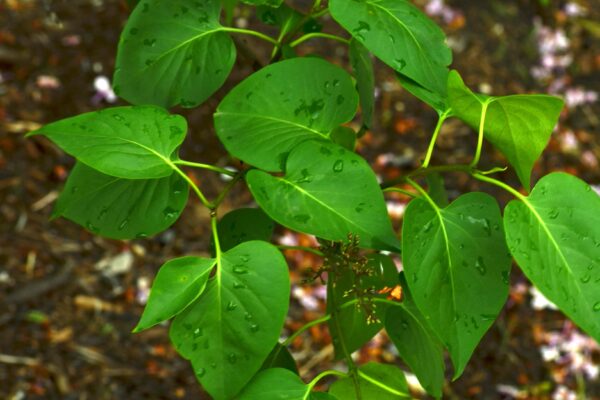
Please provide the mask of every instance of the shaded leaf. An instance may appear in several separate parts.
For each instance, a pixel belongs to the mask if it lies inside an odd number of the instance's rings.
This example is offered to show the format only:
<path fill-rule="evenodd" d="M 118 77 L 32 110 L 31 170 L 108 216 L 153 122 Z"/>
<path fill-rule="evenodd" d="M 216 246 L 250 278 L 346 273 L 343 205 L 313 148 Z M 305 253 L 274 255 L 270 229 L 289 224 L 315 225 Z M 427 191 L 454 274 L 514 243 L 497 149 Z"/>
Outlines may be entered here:
<path fill-rule="evenodd" d="M 95 234 L 114 239 L 129 239 L 150 237 L 165 230 L 178 219 L 188 200 L 188 184 L 177 174 L 157 179 L 124 179 L 106 175 L 78 162 L 73 169 L 53 211 L 53 217 L 62 216 L 80 225 Z"/>
<path fill-rule="evenodd" d="M 299 376 L 299 373 L 297 367 L 296 362 L 287 347 L 283 346 L 281 343 L 277 343 L 271 352 L 262 365 L 261 370 L 264 370 L 272 368 L 283 368 L 289 370 Z"/>
<path fill-rule="evenodd" d="M 260 240 L 268 242 L 270 241 L 274 230 L 275 224 L 261 209 L 253 208 L 241 208 L 232 211 L 224 215 L 222 219 L 218 222 L 218 228 L 221 250 L 226 251 L 244 242 L 252 240 Z"/>
<path fill-rule="evenodd" d="M 373 69 L 373 62 L 369 51 L 356 39 L 351 39 L 349 49 L 349 56 L 353 71 L 357 81 L 356 83 L 359 96 L 362 115 L 362 123 L 364 127 L 371 128 L 374 111 L 374 107 L 375 81 Z"/>

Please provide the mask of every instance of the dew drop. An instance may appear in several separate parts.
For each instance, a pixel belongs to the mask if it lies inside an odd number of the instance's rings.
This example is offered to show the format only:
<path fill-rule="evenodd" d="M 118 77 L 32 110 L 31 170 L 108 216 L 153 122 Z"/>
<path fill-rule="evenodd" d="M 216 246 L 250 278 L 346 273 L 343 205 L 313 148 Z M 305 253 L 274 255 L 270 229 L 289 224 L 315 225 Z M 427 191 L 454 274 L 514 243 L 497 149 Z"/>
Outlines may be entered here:
<path fill-rule="evenodd" d="M 294 220 L 301 223 L 307 223 L 310 218 L 311 218 L 310 215 L 305 214 L 301 214 L 293 217 Z"/>
<path fill-rule="evenodd" d="M 480 256 L 476 259 L 475 267 L 481 275 L 485 275 L 487 271 L 487 270 L 482 257 Z"/>
<path fill-rule="evenodd" d="M 174 209 L 170 207 L 168 207 L 163 210 L 163 215 L 165 220 L 170 220 L 176 217 L 177 215 L 177 210 Z"/>
<path fill-rule="evenodd" d="M 239 282 L 234 282 L 233 286 L 235 290 L 236 289 L 244 289 L 246 287 L 243 283 Z"/>
<path fill-rule="evenodd" d="M 396 70 L 400 71 L 404 69 L 406 66 L 406 61 L 403 59 L 395 59 L 395 64 Z"/>
<path fill-rule="evenodd" d="M 588 283 L 591 279 L 591 275 L 589 274 L 588 274 L 584 275 L 584 276 L 580 278 L 580 281 L 583 283 Z"/>
<path fill-rule="evenodd" d="M 236 309 L 237 308 L 237 304 L 232 301 L 230 301 L 227 305 L 226 309 L 228 310 L 226 311 L 232 311 Z"/>
<path fill-rule="evenodd" d="M 203 336 L 203 332 L 201 328 L 196 328 L 193 332 L 193 338 L 196 340 L 202 336 Z"/>
<path fill-rule="evenodd" d="M 207 371 L 203 368 L 199 368 L 196 372 L 196 376 L 200 378 L 204 376 L 206 372 Z"/>
<path fill-rule="evenodd" d="M 559 215 L 559 210 L 555 208 L 554 208 L 549 211 L 548 216 L 551 219 L 556 219 Z"/>
<path fill-rule="evenodd" d="M 157 40 L 154 38 L 148 38 L 143 41 L 143 43 L 144 45 L 150 47 L 154 47 L 156 43 Z"/>
<path fill-rule="evenodd" d="M 334 163 L 333 167 L 333 171 L 337 173 L 342 172 L 344 168 L 344 164 L 343 160 L 338 160 Z"/>
<path fill-rule="evenodd" d="M 237 358 L 236 354 L 232 353 L 231 352 L 228 356 L 228 360 L 231 364 L 235 364 L 237 360 Z"/>
<path fill-rule="evenodd" d="M 250 326 L 250 330 L 253 332 L 257 332 L 259 330 L 259 326 L 256 324 L 251 324 Z"/>
<path fill-rule="evenodd" d="M 235 265 L 233 268 L 233 272 L 237 274 L 244 274 L 248 273 L 248 269 L 246 266 L 242 265 Z"/>
<path fill-rule="evenodd" d="M 598 311 L 600 311 L 600 301 L 599 301 L 595 303 L 593 307 L 593 310 L 597 312 Z"/>
<path fill-rule="evenodd" d="M 430 221 L 423 227 L 423 232 L 425 233 L 429 232 L 432 228 L 433 227 L 433 223 L 434 222 Z"/>
<path fill-rule="evenodd" d="M 409 328 L 409 324 L 405 321 L 403 321 L 405 320 L 401 321 L 401 327 L 405 330 Z"/>
<path fill-rule="evenodd" d="M 312 175 L 309 172 L 306 168 L 301 170 L 301 175 L 300 179 L 297 180 L 297 183 L 310 183 L 313 179 Z"/>
<path fill-rule="evenodd" d="M 117 114 L 114 114 L 112 115 L 113 119 L 114 119 L 120 122 L 122 122 L 126 119 L 121 115 Z"/>
<path fill-rule="evenodd" d="M 244 318 L 248 321 L 252 319 L 253 318 L 251 314 L 247 312 L 246 311 Z"/>

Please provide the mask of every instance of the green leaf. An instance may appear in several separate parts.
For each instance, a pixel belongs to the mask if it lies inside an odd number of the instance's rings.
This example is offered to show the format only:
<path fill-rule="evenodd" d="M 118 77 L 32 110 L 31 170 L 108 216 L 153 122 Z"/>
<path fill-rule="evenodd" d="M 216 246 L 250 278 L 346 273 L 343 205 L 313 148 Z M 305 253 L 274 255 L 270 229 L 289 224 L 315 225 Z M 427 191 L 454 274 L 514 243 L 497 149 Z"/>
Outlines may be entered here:
<path fill-rule="evenodd" d="M 276 177 L 259 170 L 250 170 L 246 176 L 247 183 L 253 195 L 263 210 L 277 222 L 291 229 L 310 234 L 329 240 L 338 241 L 346 241 L 349 233 L 360 235 L 360 247 L 399 251 L 399 244 L 388 217 L 385 202 L 374 173 L 363 158 L 333 143 L 308 141 L 295 148 L 287 159 L 286 176 Z"/>
<path fill-rule="evenodd" d="M 141 179 L 129 180 L 106 175 L 78 162 L 73 169 L 53 211 L 53 217 L 62 216 L 84 227 L 92 233 L 114 239 L 129 239 L 149 237 L 161 232 L 173 224 L 179 217 L 188 200 L 188 184 L 177 174 L 157 179 Z"/>
<path fill-rule="evenodd" d="M 449 107 L 447 99 L 447 92 L 446 88 L 440 89 L 437 91 L 432 91 L 424 87 L 413 80 L 399 73 L 395 74 L 402 85 L 401 86 L 414 96 L 429 105 L 441 115 L 447 111 Z"/>
<path fill-rule="evenodd" d="M 404 398 L 410 398 L 408 386 L 403 373 L 400 369 L 392 365 L 371 362 L 359 367 L 359 376 L 358 380 L 362 399 L 393 400 Z M 350 400 L 357 400 L 353 378 L 342 378 L 331 385 L 329 393 L 339 399 Z"/>
<path fill-rule="evenodd" d="M 231 154 L 252 165 L 270 171 L 281 171 L 284 160 L 288 153 L 300 143 L 309 139 L 327 139 L 331 130 L 352 119 L 357 109 L 358 97 L 349 74 L 340 68 L 320 59 L 314 58 L 296 58 L 269 65 L 250 76 L 232 90 L 220 104 L 215 115 L 215 128 L 220 139 Z"/>
<path fill-rule="evenodd" d="M 373 67 L 373 63 L 369 51 L 356 39 L 350 40 L 349 53 L 350 62 L 357 82 L 356 84 L 359 95 L 362 114 L 362 122 L 364 127 L 369 128 L 372 126 L 372 122 L 374 111 L 374 103 L 375 81 Z"/>
<path fill-rule="evenodd" d="M 547 298 L 557 305 L 560 309 L 580 327 L 600 342 L 600 198 L 586 183 L 575 177 L 564 173 L 553 173 L 542 178 L 536 185 L 529 197 L 523 197 L 523 201 L 511 201 L 506 208 L 504 222 L 509 249 L 525 274 Z"/>
<path fill-rule="evenodd" d="M 402 278 L 403 300 L 397 307 L 388 307 L 385 322 L 385 328 L 390 338 L 396 347 L 400 356 L 415 374 L 421 384 L 429 394 L 437 398 L 441 398 L 444 381 L 444 373 L 445 369 L 443 355 L 443 347 L 429 326 L 425 318 L 415 305 L 406 282 Z"/>
<path fill-rule="evenodd" d="M 196 375 L 207 392 L 216 400 L 229 399 L 238 393 L 259 369 L 278 340 L 288 308 L 290 289 L 289 277 L 285 260 L 277 248 L 265 242 L 252 241 L 241 244 L 217 257 L 217 270 L 215 276 L 210 279 L 203 294 L 185 310 L 176 316 L 171 326 L 170 337 L 178 352 L 185 358 L 190 360 Z"/>
<path fill-rule="evenodd" d="M 223 251 L 226 251 L 244 242 L 254 240 L 270 241 L 274 230 L 274 223 L 262 210 L 254 208 L 240 208 L 232 211 L 226 214 L 218 223 L 218 228 L 220 244 Z"/>
<path fill-rule="evenodd" d="M 441 210 L 432 200 L 419 198 L 410 202 L 405 213 L 402 235 L 404 269 L 415 303 L 450 353 L 455 369 L 455 378 L 461 375 L 472 353 L 484 334 L 496 318 L 508 295 L 508 279 L 511 261 L 505 242 L 500 212 L 497 202 L 487 194 L 474 192 L 462 196 Z"/>
<path fill-rule="evenodd" d="M 357 40 L 362 43 L 377 57 L 394 69 L 434 93 L 445 93 L 448 72 L 447 67 L 452 61 L 451 51 L 445 42 L 445 36 L 442 30 L 431 20 L 409 1 L 405 0 L 330 0 L 329 4 L 331 15 L 339 23 Z"/>
<path fill-rule="evenodd" d="M 350 151 L 354 151 L 356 144 L 356 134 L 352 128 L 341 126 L 336 128 L 331 132 L 330 137 L 331 141 L 345 148 Z"/>
<path fill-rule="evenodd" d="M 272 368 L 283 368 L 288 370 L 298 375 L 299 374 L 295 360 L 289 351 L 287 347 L 283 346 L 281 343 L 277 343 L 271 352 L 262 365 L 261 370 L 264 370 Z"/>
<path fill-rule="evenodd" d="M 225 19 L 227 25 L 231 26 L 233 22 L 234 12 L 235 8 L 238 4 L 238 0 L 221 0 L 222 6 L 224 11 Z"/>
<path fill-rule="evenodd" d="M 280 368 L 272 368 L 260 372 L 244 389 L 237 398 L 239 400 L 283 400 L 305 400 L 309 387 L 301 380 L 299 376 L 286 369 Z"/>
<path fill-rule="evenodd" d="M 193 107 L 201 103 L 221 87 L 234 65 L 236 54 L 234 43 L 219 22 L 221 7 L 221 0 L 192 1 L 188 0 L 142 0 L 134 9 L 122 33 L 118 49 L 114 79 L 114 89 L 119 96 L 134 104 L 152 104 L 169 107 L 179 104 L 185 107 Z"/>
<path fill-rule="evenodd" d="M 265 5 L 271 7 L 276 8 L 282 5 L 283 0 L 242 0 L 244 3 L 252 5 L 259 6 Z"/>
<path fill-rule="evenodd" d="M 86 113 L 49 124 L 29 134 L 46 136 L 65 151 L 87 165 L 105 174 L 125 179 L 146 179 L 167 177 L 173 173 L 172 159 L 177 157 L 176 151 L 183 141 L 187 131 L 187 123 L 182 116 L 170 114 L 162 108 L 151 106 L 135 106 L 133 107 L 117 107 Z"/>
<path fill-rule="evenodd" d="M 338 309 L 343 304 L 364 297 L 366 293 L 376 293 L 385 287 L 393 288 L 399 283 L 397 269 L 391 257 L 379 254 L 374 254 L 369 256 L 364 274 L 358 275 L 349 267 L 335 269 L 335 280 L 328 280 L 332 283 L 335 281 L 335 287 L 328 283 L 327 307 L 328 313 L 333 314 L 328 324 L 335 348 L 336 358 L 341 359 L 347 354 L 354 352 L 360 348 L 382 329 L 383 325 L 380 321 L 384 320 L 387 305 L 379 303 L 367 303 L 364 307 L 360 305 Z M 376 298 L 385 298 L 387 295 L 368 294 Z M 374 321 L 368 321 L 367 316 L 373 317 Z M 366 306 L 373 310 L 365 310 Z"/>
<path fill-rule="evenodd" d="M 484 122 L 484 136 L 507 157 L 508 161 L 513 165 L 521 182 L 525 188 L 529 191 L 531 171 L 534 164 L 543 151 L 557 122 L 564 104 L 562 100 L 556 97 L 545 95 L 513 95 L 501 97 L 488 97 L 472 93 L 464 84 L 461 77 L 456 71 L 451 71 L 448 80 L 448 100 L 454 115 L 466 122 L 475 129 L 479 128 L 483 106 L 487 102 L 488 104 Z"/>
<path fill-rule="evenodd" d="M 181 312 L 201 295 L 205 288 L 210 273 L 216 263 L 216 259 L 210 259 L 190 256 L 170 260 L 161 267 L 153 283 L 148 301 L 140 320 L 132 332 L 139 332 L 171 318 Z"/>

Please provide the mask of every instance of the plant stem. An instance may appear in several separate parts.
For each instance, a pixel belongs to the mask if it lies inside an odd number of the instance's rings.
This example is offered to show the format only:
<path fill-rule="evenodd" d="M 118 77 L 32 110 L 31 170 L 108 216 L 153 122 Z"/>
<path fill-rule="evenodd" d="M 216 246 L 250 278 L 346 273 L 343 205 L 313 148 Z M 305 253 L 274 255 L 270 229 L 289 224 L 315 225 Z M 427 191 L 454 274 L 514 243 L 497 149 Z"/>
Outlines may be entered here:
<path fill-rule="evenodd" d="M 179 174 L 190 186 L 196 194 L 204 206 L 212 210 L 212 205 L 205 196 L 196 184 L 192 181 L 190 177 L 186 174 L 171 161 L 169 164 L 173 170 Z"/>
<path fill-rule="evenodd" d="M 482 103 L 482 108 L 480 121 L 479 128 L 478 139 L 476 151 L 474 158 L 470 165 L 472 168 L 476 167 L 479 162 L 481 154 L 483 142 L 484 133 L 484 129 L 488 105 L 491 103 L 491 99 L 487 99 L 486 101 Z"/>
<path fill-rule="evenodd" d="M 302 246 L 293 246 L 281 245 L 277 245 L 278 248 L 282 250 L 298 250 L 307 252 L 320 256 L 324 256 L 324 254 L 320 251 L 316 249 L 308 247 Z"/>
<path fill-rule="evenodd" d="M 215 209 L 221 204 L 225 197 L 240 179 L 242 179 L 243 175 L 243 173 L 239 172 L 241 173 L 236 173 L 236 174 L 231 181 L 229 181 L 225 188 L 223 190 L 213 202 L 211 203 L 212 209 Z"/>
<path fill-rule="evenodd" d="M 387 193 L 390 192 L 395 192 L 403 194 L 408 196 L 412 198 L 414 198 L 419 197 L 413 193 L 406 190 L 394 187 L 390 187 L 390 188 L 383 189 L 383 192 Z"/>
<path fill-rule="evenodd" d="M 295 332 L 282 343 L 282 346 L 288 346 L 293 343 L 294 340 L 300 335 L 307 330 L 316 325 L 326 322 L 331 319 L 331 316 L 332 315 L 328 314 L 318 319 L 311 321 L 304 325 L 299 329 Z"/>
<path fill-rule="evenodd" d="M 447 110 L 439 116 L 433 135 L 431 140 L 424 160 L 421 168 L 428 168 L 433 152 L 437 138 L 441 130 L 443 124 L 450 114 L 451 110 Z"/>
<path fill-rule="evenodd" d="M 204 169 L 230 176 L 235 176 L 237 172 L 228 170 L 227 169 L 218 167 L 208 164 L 199 163 L 182 160 L 178 160 L 173 162 L 177 165 L 182 165 L 197 168 Z"/>
<path fill-rule="evenodd" d="M 527 203 L 527 198 L 519 192 L 510 186 L 498 180 L 481 174 L 481 173 L 476 172 L 471 174 L 475 179 L 492 184 L 501 188 L 508 192 L 514 196 L 518 199 Z"/>
<path fill-rule="evenodd" d="M 305 41 L 315 38 L 322 38 L 334 40 L 345 44 L 349 44 L 349 40 L 335 35 L 317 32 L 313 32 L 302 36 L 294 41 L 290 43 L 290 47 L 295 47 Z"/>
<path fill-rule="evenodd" d="M 334 375 L 346 378 L 349 375 L 340 371 L 332 370 L 327 370 L 322 372 L 318 375 L 312 380 L 310 382 L 307 386 L 307 391 L 304 396 L 303 399 L 304 400 L 308 399 L 312 390 L 320 380 L 326 376 L 333 375 Z"/>
<path fill-rule="evenodd" d="M 219 29 L 222 31 L 233 33 L 237 33 L 249 35 L 254 36 L 261 39 L 266 41 L 274 45 L 277 45 L 278 43 L 276 40 L 262 33 L 252 30 L 236 28 L 228 27 L 223 27 Z"/>

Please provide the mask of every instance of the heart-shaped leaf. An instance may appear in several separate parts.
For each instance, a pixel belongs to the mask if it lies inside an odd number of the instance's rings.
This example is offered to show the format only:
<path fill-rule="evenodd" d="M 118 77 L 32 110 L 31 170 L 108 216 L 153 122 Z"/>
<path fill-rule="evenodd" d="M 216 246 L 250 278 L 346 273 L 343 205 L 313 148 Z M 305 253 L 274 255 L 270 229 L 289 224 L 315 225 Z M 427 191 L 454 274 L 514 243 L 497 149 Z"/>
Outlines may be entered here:
<path fill-rule="evenodd" d="M 293 372 L 297 375 L 299 374 L 295 360 L 291 354 L 287 347 L 286 347 L 280 343 L 277 343 L 269 355 L 265 360 L 260 371 L 272 368 L 283 368 Z"/>
<path fill-rule="evenodd" d="M 433 330 L 449 350 L 455 369 L 455 378 L 461 375 L 472 353 L 484 334 L 496 318 L 508 295 L 508 279 L 511 263 L 511 258 L 506 247 L 500 211 L 497 203 L 490 195 L 474 192 L 461 196 L 445 208 L 440 208 L 429 198 L 425 199 L 419 198 L 410 202 L 405 213 L 402 233 L 403 261 L 408 283 L 415 302 Z"/>
<path fill-rule="evenodd" d="M 408 387 L 405 376 L 401 370 L 395 366 L 371 362 L 359 367 L 358 372 L 359 375 L 358 380 L 362 399 L 395 400 L 405 398 L 410 398 Z M 329 393 L 339 399 L 350 400 L 357 400 L 354 380 L 351 378 L 342 378 L 331 385 Z"/>
<path fill-rule="evenodd" d="M 327 139 L 330 132 L 338 126 L 352 119 L 356 112 L 358 103 L 358 97 L 349 74 L 340 68 L 321 59 L 313 58 L 296 58 L 276 63 L 262 69 L 250 76 L 232 90 L 221 102 L 215 114 L 215 127 L 220 140 L 231 154 L 252 165 L 268 171 L 281 171 L 285 158 L 294 147 L 309 139 Z"/>
<path fill-rule="evenodd" d="M 287 369 L 279 368 L 271 368 L 260 372 L 252 380 L 244 389 L 237 398 L 239 400 L 279 400 L 283 399 L 290 400 L 303 400 L 308 399 L 308 391 L 310 390 L 300 377 Z"/>
<path fill-rule="evenodd" d="M 179 313 L 200 296 L 204 290 L 210 273 L 217 260 L 195 257 L 183 257 L 168 261 L 160 269 L 153 283 L 148 301 L 138 325 L 134 328 L 134 332 L 139 332 L 171 318 Z"/>
<path fill-rule="evenodd" d="M 521 182 L 525 188 L 529 190 L 531 172 L 534 164 L 543 151 L 557 122 L 564 104 L 562 100 L 554 96 L 542 95 L 513 95 L 501 97 L 489 97 L 475 94 L 466 87 L 460 76 L 456 71 L 451 71 L 448 80 L 448 100 L 454 115 L 463 120 L 475 129 L 479 128 L 483 107 L 487 102 L 487 109 L 484 118 L 484 136 L 507 157 L 508 161 L 513 165 Z"/>
<path fill-rule="evenodd" d="M 335 280 L 328 280 L 332 283 L 335 282 L 335 286 L 328 284 L 328 312 L 333 315 L 328 324 L 335 348 L 336 358 L 341 359 L 346 354 L 356 351 L 380 331 L 383 326 L 382 322 L 387 308 L 385 304 L 377 303 L 367 303 L 362 307 L 359 302 L 355 307 L 338 308 L 345 303 L 360 299 L 367 293 L 375 293 L 384 288 L 393 288 L 399 283 L 397 269 L 392 259 L 387 256 L 379 254 L 370 255 L 364 270 L 359 274 L 349 266 L 334 267 Z M 371 294 L 375 297 L 386 298 L 385 294 Z"/>
<path fill-rule="evenodd" d="M 580 327 L 600 342 L 600 198 L 586 183 L 575 177 L 564 173 L 553 173 L 541 179 L 528 197 L 523 197 L 521 201 L 511 201 L 506 208 L 504 222 L 509 249 L 525 274 L 547 298 L 555 304 Z"/>
<path fill-rule="evenodd" d="M 150 237 L 165 230 L 178 219 L 188 200 L 188 184 L 177 174 L 157 179 L 124 179 L 106 175 L 78 162 L 71 172 L 53 212 L 53 217 L 62 216 L 80 225 L 95 234 L 114 239 L 129 239 Z"/>
<path fill-rule="evenodd" d="M 285 177 L 274 177 L 263 171 L 253 170 L 249 171 L 246 177 L 250 190 L 261 207 L 273 219 L 286 227 L 333 241 L 346 241 L 349 234 L 359 235 L 361 247 L 398 251 L 399 244 L 391 225 L 387 212 L 383 196 L 373 172 L 363 158 L 339 146 L 329 142 L 308 141 L 295 148 L 290 154 L 287 160 L 286 173 Z"/>
<path fill-rule="evenodd" d="M 122 34 L 118 49 L 114 79 L 114 89 L 119 96 L 134 104 L 152 104 L 169 107 L 179 104 L 185 107 L 192 107 L 201 103 L 221 87 L 232 69 L 236 56 L 234 43 L 219 22 L 221 7 L 220 0 L 191 1 L 187 0 L 141 0 L 129 18 Z"/>
<path fill-rule="evenodd" d="M 176 158 L 176 151 L 183 141 L 187 131 L 187 123 L 182 116 L 170 114 L 162 108 L 151 106 L 135 106 L 133 107 L 117 107 L 86 113 L 49 124 L 29 134 L 46 136 L 65 151 L 87 165 L 105 174 L 125 179 L 146 179 L 167 177 L 173 173 L 172 159 Z"/>
<path fill-rule="evenodd" d="M 333 18 L 349 32 L 378 58 L 401 74 L 406 76 L 425 88 L 435 93 L 445 93 L 448 71 L 447 67 L 452 61 L 452 54 L 445 42 L 445 36 L 441 28 L 432 21 L 408 0 L 330 0 L 329 7 Z"/>
<path fill-rule="evenodd" d="M 203 294 L 185 310 L 176 316 L 170 329 L 170 337 L 178 352 L 192 363 L 196 375 L 206 390 L 216 400 L 230 399 L 241 390 L 258 370 L 277 342 L 287 313 L 290 290 L 289 277 L 285 260 L 276 247 L 262 241 L 250 241 L 241 244 L 217 257 L 217 269 L 214 277 L 209 280 Z"/>

